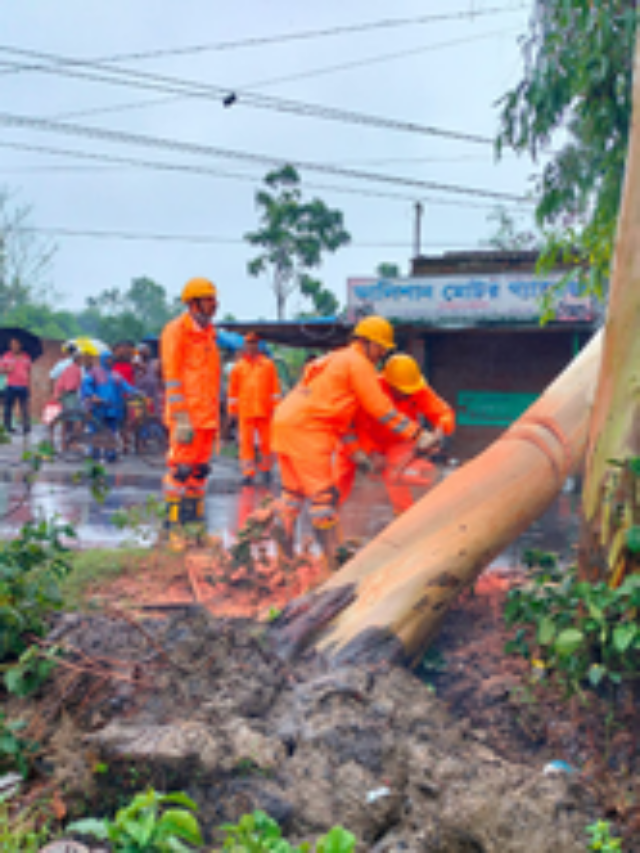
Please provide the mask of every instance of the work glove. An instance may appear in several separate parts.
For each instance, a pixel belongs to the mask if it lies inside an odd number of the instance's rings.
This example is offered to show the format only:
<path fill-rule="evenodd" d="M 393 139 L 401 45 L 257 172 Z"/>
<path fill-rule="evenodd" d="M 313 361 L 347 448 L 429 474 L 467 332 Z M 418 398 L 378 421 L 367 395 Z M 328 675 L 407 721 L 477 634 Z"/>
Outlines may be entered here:
<path fill-rule="evenodd" d="M 415 448 L 417 453 L 425 455 L 434 450 L 440 443 L 441 439 L 441 435 L 438 430 L 432 432 L 426 429 L 421 431 L 416 440 Z"/>
<path fill-rule="evenodd" d="M 190 418 L 188 412 L 182 411 L 175 414 L 175 439 L 178 444 L 184 445 L 188 445 L 192 443 L 194 438 L 194 429 Z"/>
<path fill-rule="evenodd" d="M 356 450 L 352 455 L 352 461 L 357 466 L 358 470 L 364 474 L 369 474 L 373 473 L 374 467 L 374 463 L 370 456 L 361 450 Z"/>

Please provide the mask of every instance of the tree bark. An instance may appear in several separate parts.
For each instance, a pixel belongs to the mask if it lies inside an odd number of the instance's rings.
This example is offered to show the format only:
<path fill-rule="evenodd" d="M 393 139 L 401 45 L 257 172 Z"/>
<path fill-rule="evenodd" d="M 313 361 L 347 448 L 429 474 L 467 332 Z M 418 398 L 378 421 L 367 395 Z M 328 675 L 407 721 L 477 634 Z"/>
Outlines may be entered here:
<path fill-rule="evenodd" d="M 590 408 L 594 393 L 600 355 L 600 335 L 596 336 L 577 358 L 526 413 L 488 449 L 454 473 L 387 528 L 320 589 L 285 609 L 273 632 L 274 643 L 284 657 L 293 657 L 311 644 L 337 663 L 412 660 L 428 645 L 453 599 L 474 581 L 488 563 L 547 509 L 568 477 L 581 469 L 586 445 Z"/>
<path fill-rule="evenodd" d="M 585 482 L 582 497 L 583 520 L 579 546 L 579 570 L 582 577 L 591 580 L 606 580 L 613 586 L 618 586 L 626 575 L 638 570 L 640 563 L 633 546 L 633 527 L 640 533 L 640 514 L 638 506 L 638 474 L 632 461 L 634 457 L 640 457 L 640 126 L 640 34 L 636 42 L 632 99 L 633 107 L 625 176 L 615 247 L 601 366 L 589 430 Z"/>

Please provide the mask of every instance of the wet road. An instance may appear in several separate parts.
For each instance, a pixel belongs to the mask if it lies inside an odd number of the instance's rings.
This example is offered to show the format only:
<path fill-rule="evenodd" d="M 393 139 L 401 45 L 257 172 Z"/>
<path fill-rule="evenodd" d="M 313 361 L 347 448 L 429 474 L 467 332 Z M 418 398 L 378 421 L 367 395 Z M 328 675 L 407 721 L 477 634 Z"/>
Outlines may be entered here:
<path fill-rule="evenodd" d="M 160 501 L 163 469 L 150 467 L 136 459 L 126 458 L 108 468 L 109 491 L 103 503 L 94 500 L 86 483 L 73 482 L 79 466 L 56 462 L 46 465 L 30 488 L 24 483 L 25 465 L 20 460 L 21 445 L 15 442 L 13 446 L 0 448 L 0 537 L 9 538 L 29 519 L 57 516 L 74 526 L 79 547 L 115 546 L 127 543 L 149 541 L 154 537 L 148 526 L 121 529 L 113 522 L 114 513 L 143 505 L 150 496 Z M 241 488 L 237 462 L 219 457 L 214 463 L 206 502 L 208 530 L 229 542 L 247 517 L 270 492 L 263 487 Z M 525 548 L 556 552 L 565 562 L 573 558 L 578 529 L 578 496 L 573 490 L 562 493 L 542 518 L 537 521 L 493 563 L 506 568 L 518 564 Z M 369 480 L 357 484 L 342 513 L 343 535 L 360 539 L 370 539 L 392 520 L 393 516 L 381 483 Z M 302 519 L 302 534 L 310 533 L 308 519 Z"/>

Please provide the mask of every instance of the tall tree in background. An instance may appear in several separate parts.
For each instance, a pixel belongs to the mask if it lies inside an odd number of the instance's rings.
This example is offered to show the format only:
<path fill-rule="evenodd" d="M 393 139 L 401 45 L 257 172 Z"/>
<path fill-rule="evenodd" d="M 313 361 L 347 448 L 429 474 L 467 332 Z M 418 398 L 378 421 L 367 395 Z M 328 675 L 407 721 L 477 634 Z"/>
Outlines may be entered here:
<path fill-rule="evenodd" d="M 397 278 L 401 277 L 401 272 L 398 264 L 390 262 L 382 262 L 377 265 L 375 272 L 379 278 Z"/>
<path fill-rule="evenodd" d="M 14 311 L 27 305 L 40 304 L 45 303 L 44 293 L 48 275 L 51 270 L 51 262 L 56 250 L 54 245 L 44 240 L 38 235 L 30 224 L 32 210 L 30 206 L 15 203 L 15 194 L 4 188 L 0 188 L 0 315 L 6 318 Z"/>
<path fill-rule="evenodd" d="M 165 288 L 146 276 L 133 279 L 127 290 L 123 291 L 117 288 L 106 289 L 94 297 L 89 297 L 86 301 L 86 309 L 79 315 L 78 320 L 82 330 L 85 334 L 99 338 L 111 343 L 125 339 L 137 341 L 148 335 L 158 335 L 164 326 L 180 309 L 179 300 L 169 300 Z"/>
<path fill-rule="evenodd" d="M 271 286 L 276 298 L 278 320 L 285 318 L 287 299 L 306 282 L 308 290 L 309 271 L 320 266 L 324 253 L 333 252 L 350 242 L 350 236 L 344 227 L 342 212 L 328 208 L 320 199 L 303 202 L 299 175 L 295 168 L 288 165 L 279 170 L 268 173 L 264 180 L 267 188 L 256 192 L 256 203 L 259 213 L 260 227 L 256 231 L 245 234 L 245 239 L 252 245 L 260 248 L 260 253 L 248 263 L 248 272 L 254 277 L 268 272 L 271 277 Z"/>
<path fill-rule="evenodd" d="M 633 0 L 612 0 L 596 3 L 579 0 L 534 0 L 530 31 L 523 48 L 525 63 L 523 80 L 502 99 L 498 153 L 505 146 L 546 160 L 537 184 L 537 222 L 547 231 L 547 242 L 543 249 L 542 264 L 548 268 L 559 260 L 577 263 L 588 291 L 601 296 L 608 280 L 630 123 L 632 60 L 638 12 Z"/>

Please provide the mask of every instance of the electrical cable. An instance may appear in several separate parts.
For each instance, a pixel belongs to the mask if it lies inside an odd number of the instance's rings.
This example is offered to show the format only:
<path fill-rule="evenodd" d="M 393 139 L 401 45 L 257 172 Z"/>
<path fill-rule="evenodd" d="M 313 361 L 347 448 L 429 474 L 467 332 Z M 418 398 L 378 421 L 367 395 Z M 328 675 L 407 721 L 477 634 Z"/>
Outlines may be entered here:
<path fill-rule="evenodd" d="M 229 41 L 225 41 L 188 46 L 180 48 L 168 48 L 117 54 L 101 57 L 100 61 L 109 62 L 136 61 L 217 51 L 259 47 L 317 38 L 332 37 L 383 29 L 389 29 L 407 26 L 418 26 L 446 21 L 465 20 L 472 21 L 497 14 L 521 12 L 529 7 L 523 4 L 518 6 L 504 7 L 496 7 L 475 11 L 471 10 L 448 14 L 426 15 L 413 17 L 384 19 L 359 24 L 345 25 L 315 30 L 308 30 L 271 36 L 261 36 Z"/>
<path fill-rule="evenodd" d="M 432 135 L 457 141 L 493 146 L 494 139 L 477 134 L 456 131 L 405 121 L 395 120 L 359 112 L 252 93 L 244 90 L 232 90 L 227 87 L 163 75 L 153 74 L 108 66 L 102 63 L 68 58 L 53 54 L 19 49 L 0 44 L 0 52 L 43 59 L 49 64 L 30 67 L 34 70 L 41 70 L 46 73 L 58 74 L 91 81 L 166 93 L 182 97 L 202 98 L 224 104 L 225 99 L 234 98 L 233 105 L 240 105 L 300 116 L 425 135 Z M 72 64 L 74 69 L 60 65 L 59 61 Z M 88 110 L 84 114 L 95 114 L 98 110 Z M 107 111 L 113 111 L 114 107 L 108 107 Z M 130 105 L 120 105 L 126 108 Z"/>
<path fill-rule="evenodd" d="M 110 164 L 114 166 L 122 166 L 163 171 L 171 173 L 183 173 L 209 176 L 214 178 L 238 180 L 252 183 L 255 186 L 261 182 L 263 176 L 217 169 L 203 166 L 145 160 L 129 157 L 79 151 L 67 149 L 16 143 L 0 142 L 0 148 L 50 155 L 69 157 Z M 423 200 L 432 205 L 460 207 L 470 209 L 495 210 L 495 204 L 460 200 L 423 195 L 418 200 L 415 194 L 404 194 L 364 188 L 321 184 L 305 180 L 303 184 L 306 189 L 329 191 L 343 194 L 400 201 L 404 203 Z M 518 204 L 508 203 L 509 209 L 522 206 Z"/>
<path fill-rule="evenodd" d="M 298 169 L 350 179 L 425 190 L 433 190 L 467 196 L 493 199 L 497 201 L 513 201 L 525 204 L 529 202 L 525 197 L 503 192 L 423 180 L 353 169 L 346 169 L 319 162 L 281 157 L 176 140 L 169 138 L 125 132 L 6 113 L 2 112 L 0 116 L 0 124 L 9 127 L 20 127 L 46 132 L 51 132 L 83 138 L 97 139 L 122 144 L 208 156 L 237 160 L 242 162 L 279 167 L 290 165 Z"/>

